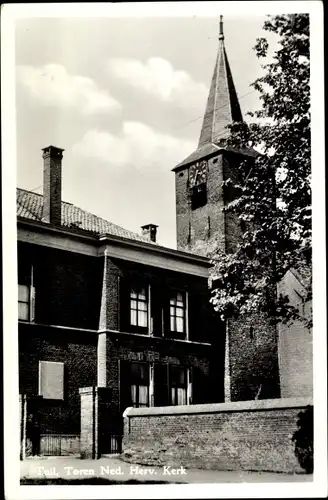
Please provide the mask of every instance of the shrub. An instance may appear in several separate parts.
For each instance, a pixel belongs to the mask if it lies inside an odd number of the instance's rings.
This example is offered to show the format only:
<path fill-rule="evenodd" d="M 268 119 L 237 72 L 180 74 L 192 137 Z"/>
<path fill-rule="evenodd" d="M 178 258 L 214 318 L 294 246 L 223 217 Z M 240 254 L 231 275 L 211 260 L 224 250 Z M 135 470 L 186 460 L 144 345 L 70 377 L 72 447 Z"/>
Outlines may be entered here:
<path fill-rule="evenodd" d="M 292 439 L 295 443 L 295 454 L 301 466 L 307 474 L 313 473 L 313 406 L 307 406 L 305 410 L 300 412 L 298 415 L 298 419 L 297 424 L 298 429 L 294 433 Z"/>

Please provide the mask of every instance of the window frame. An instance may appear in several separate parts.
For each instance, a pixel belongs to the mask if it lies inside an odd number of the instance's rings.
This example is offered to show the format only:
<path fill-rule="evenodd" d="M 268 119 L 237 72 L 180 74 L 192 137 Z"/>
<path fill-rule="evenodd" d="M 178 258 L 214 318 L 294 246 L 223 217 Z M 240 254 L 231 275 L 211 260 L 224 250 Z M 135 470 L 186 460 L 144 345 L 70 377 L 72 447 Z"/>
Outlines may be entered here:
<path fill-rule="evenodd" d="M 170 337 L 174 338 L 174 336 L 181 336 L 184 338 L 182 340 L 189 340 L 189 330 L 188 309 L 189 295 L 187 290 L 176 288 L 171 288 L 169 294 L 169 312 L 168 316 L 169 322 L 169 327 Z M 177 330 L 177 319 L 182 319 L 182 330 Z M 182 302 L 183 306 L 178 305 L 179 300 L 178 299 L 178 294 L 182 294 Z M 182 310 L 183 312 L 182 316 L 176 313 Z M 173 325 L 174 329 L 172 329 L 172 319 L 173 321 Z M 172 309 L 175 311 L 172 313 Z"/>
<path fill-rule="evenodd" d="M 169 367 L 169 400 L 170 406 L 179 406 L 188 404 L 188 384 L 189 380 L 188 373 L 188 369 L 186 366 L 170 364 Z M 177 380 L 173 381 L 173 376 L 174 370 L 180 370 L 183 374 L 184 381 L 182 383 Z M 184 398 L 185 402 L 181 404 L 177 403 L 179 396 L 179 389 L 183 389 L 184 393 Z M 174 398 L 172 397 L 174 393 Z"/>
<path fill-rule="evenodd" d="M 129 369 L 130 374 L 129 377 L 129 381 L 131 401 L 132 406 L 136 408 L 144 408 L 150 406 L 150 379 L 151 375 L 150 364 L 146 362 L 131 361 Z M 139 367 L 143 366 L 146 368 L 147 376 L 145 381 L 143 381 L 141 376 L 138 377 L 132 373 L 132 366 L 134 365 Z M 147 403 L 140 403 L 140 387 L 147 387 Z M 134 404 L 132 393 L 132 387 L 136 387 L 136 401 Z M 148 382 L 144 383 L 141 382 Z"/>
<path fill-rule="evenodd" d="M 18 284 L 18 320 L 21 321 L 29 321 L 30 319 L 30 288 L 28 285 L 22 284 Z M 20 314 L 20 304 L 24 304 L 27 308 L 27 310 L 26 317 L 21 317 Z M 27 296 L 26 300 L 20 300 L 20 290 L 24 287 Z"/>
<path fill-rule="evenodd" d="M 18 321 L 31 322 L 35 322 L 35 298 L 34 275 L 34 267 L 31 263 L 30 272 L 28 278 L 25 283 L 20 282 L 20 278 L 18 281 Z M 20 318 L 19 313 L 19 304 L 27 304 L 27 318 Z M 19 299 L 19 293 L 20 287 L 25 287 L 27 294 L 27 300 L 23 301 Z"/>
<path fill-rule="evenodd" d="M 129 321 L 130 327 L 138 331 L 145 333 L 145 332 L 150 333 L 151 326 L 150 315 L 150 286 L 143 282 L 132 282 L 129 288 Z M 142 313 L 145 321 L 145 325 L 139 324 L 139 314 Z M 132 311 L 135 311 L 136 323 L 132 323 Z M 144 295 L 141 295 L 141 291 L 144 291 Z M 133 302 L 135 302 L 135 307 L 132 306 Z M 140 307 L 141 303 L 144 306 Z M 144 300 L 142 297 L 144 296 Z"/>

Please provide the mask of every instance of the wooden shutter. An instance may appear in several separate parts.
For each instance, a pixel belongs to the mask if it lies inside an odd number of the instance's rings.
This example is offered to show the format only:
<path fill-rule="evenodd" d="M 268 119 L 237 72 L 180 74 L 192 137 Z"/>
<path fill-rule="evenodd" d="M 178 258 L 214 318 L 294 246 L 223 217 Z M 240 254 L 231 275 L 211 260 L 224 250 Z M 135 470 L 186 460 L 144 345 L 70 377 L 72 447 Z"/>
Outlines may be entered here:
<path fill-rule="evenodd" d="M 122 414 L 127 407 L 132 406 L 131 395 L 131 391 L 130 368 L 130 363 L 121 359 L 119 362 L 119 393 L 120 407 L 120 411 Z"/>
<path fill-rule="evenodd" d="M 211 318 L 212 312 L 210 308 L 213 307 L 209 303 L 209 296 L 206 292 L 202 293 L 195 291 L 191 291 L 189 295 L 189 340 L 193 341 L 204 342 L 208 342 L 211 337 Z"/>
<path fill-rule="evenodd" d="M 163 318 L 162 309 L 165 304 L 164 293 L 163 295 L 162 287 L 160 283 L 153 283 L 151 286 L 151 314 L 153 321 L 153 336 L 159 337 L 163 337 Z"/>
<path fill-rule="evenodd" d="M 30 316 L 29 320 L 32 322 L 36 321 L 35 320 L 35 287 L 33 286 L 31 286 L 30 293 Z"/>
<path fill-rule="evenodd" d="M 163 336 L 165 337 L 169 337 L 170 335 L 170 290 L 166 287 L 164 285 L 162 292 L 161 298 L 162 306 L 162 314 L 163 332 Z"/>
<path fill-rule="evenodd" d="M 195 291 L 191 290 L 189 294 L 188 301 L 189 324 L 189 340 L 196 341 L 200 340 L 199 322 L 201 323 L 199 316 L 199 304 L 198 302 L 199 298 Z"/>
<path fill-rule="evenodd" d="M 131 281 L 130 276 L 126 275 L 126 276 L 121 277 L 120 282 L 120 322 L 119 320 L 120 326 L 120 330 L 127 333 L 130 329 L 130 301 Z"/>
<path fill-rule="evenodd" d="M 39 395 L 46 399 L 55 399 L 62 400 L 64 397 L 64 364 L 60 362 L 40 361 L 39 364 Z"/>
<path fill-rule="evenodd" d="M 169 390 L 168 369 L 168 365 L 166 364 L 155 363 L 154 366 L 154 406 L 169 406 Z"/>

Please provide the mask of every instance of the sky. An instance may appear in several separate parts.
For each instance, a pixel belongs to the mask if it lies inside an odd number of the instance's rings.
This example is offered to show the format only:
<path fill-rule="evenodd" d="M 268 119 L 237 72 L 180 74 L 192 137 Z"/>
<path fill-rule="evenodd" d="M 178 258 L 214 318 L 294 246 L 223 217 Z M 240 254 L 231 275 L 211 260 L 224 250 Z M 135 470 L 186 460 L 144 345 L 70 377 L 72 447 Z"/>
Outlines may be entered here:
<path fill-rule="evenodd" d="M 50 144 L 64 149 L 62 179 L 62 199 L 135 232 L 140 232 L 140 226 L 151 222 L 158 225 L 158 244 L 176 248 L 175 205 L 175 178 L 171 169 L 193 151 L 197 145 L 218 46 L 219 17 L 216 12 L 213 16 L 155 17 L 115 17 L 83 18 L 57 17 L 17 19 L 15 25 L 17 186 L 42 194 L 42 149 Z M 224 15 L 225 45 L 241 107 L 243 114 L 260 106 L 258 94 L 249 86 L 263 71 L 253 49 L 257 37 L 268 35 L 262 29 L 265 16 L 238 16 Z"/>

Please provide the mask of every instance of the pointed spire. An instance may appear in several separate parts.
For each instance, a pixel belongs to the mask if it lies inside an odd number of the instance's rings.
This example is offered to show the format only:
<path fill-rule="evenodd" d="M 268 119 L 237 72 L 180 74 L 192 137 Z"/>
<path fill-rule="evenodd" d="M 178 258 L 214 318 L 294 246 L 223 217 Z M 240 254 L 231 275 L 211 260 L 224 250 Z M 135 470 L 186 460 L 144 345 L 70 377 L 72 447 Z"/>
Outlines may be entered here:
<path fill-rule="evenodd" d="M 197 149 L 176 166 L 173 171 L 179 170 L 183 166 L 215 153 L 219 148 L 225 146 L 220 142 L 229 135 L 229 130 L 224 127 L 234 122 L 239 122 L 243 121 L 242 115 L 227 56 L 224 43 L 223 17 L 221 14 L 219 24 L 219 34 L 218 38 L 219 42 L 218 52 L 208 98 L 199 140 Z"/>
<path fill-rule="evenodd" d="M 242 115 L 229 64 L 224 44 L 223 21 L 223 17 L 221 14 L 219 26 L 219 47 L 206 108 L 198 146 L 198 148 L 202 147 L 210 143 L 217 143 L 229 133 L 225 127 L 234 121 L 242 121 Z"/>
<path fill-rule="evenodd" d="M 219 40 L 224 40 L 223 25 L 223 17 L 224 16 L 220 15 L 220 25 Z"/>

